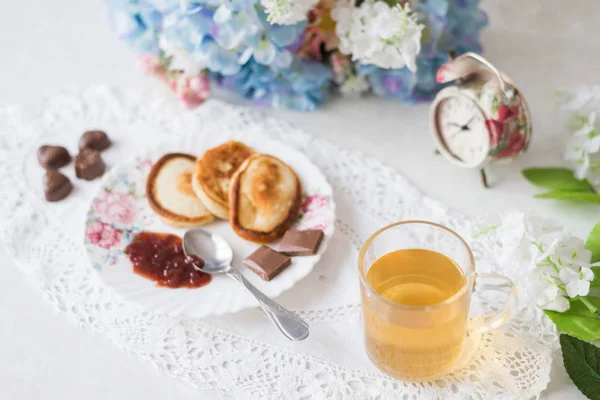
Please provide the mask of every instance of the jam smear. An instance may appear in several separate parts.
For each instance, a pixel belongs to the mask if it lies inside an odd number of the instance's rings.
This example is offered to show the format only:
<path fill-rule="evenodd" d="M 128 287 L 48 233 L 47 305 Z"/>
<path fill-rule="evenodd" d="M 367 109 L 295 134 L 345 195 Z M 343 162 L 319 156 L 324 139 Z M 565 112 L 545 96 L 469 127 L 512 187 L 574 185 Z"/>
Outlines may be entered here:
<path fill-rule="evenodd" d="M 135 236 L 130 244 L 126 247 L 125 251 L 133 265 L 134 272 L 146 278 L 156 282 L 158 286 L 172 288 L 197 288 L 207 285 L 211 280 L 211 276 L 197 269 L 194 265 L 200 267 L 204 266 L 204 261 L 196 256 L 187 257 L 184 252 L 181 238 L 172 234 L 149 232 L 140 232 Z"/>

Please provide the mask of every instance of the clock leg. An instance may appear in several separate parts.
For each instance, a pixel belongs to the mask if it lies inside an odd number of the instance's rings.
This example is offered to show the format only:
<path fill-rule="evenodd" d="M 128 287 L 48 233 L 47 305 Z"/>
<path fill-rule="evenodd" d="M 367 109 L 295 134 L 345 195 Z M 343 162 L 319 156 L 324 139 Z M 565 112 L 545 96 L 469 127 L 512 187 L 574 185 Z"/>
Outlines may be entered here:
<path fill-rule="evenodd" d="M 480 169 L 480 173 L 481 181 L 482 183 L 485 188 L 489 188 L 489 187 L 486 174 L 484 168 L 482 168 Z"/>

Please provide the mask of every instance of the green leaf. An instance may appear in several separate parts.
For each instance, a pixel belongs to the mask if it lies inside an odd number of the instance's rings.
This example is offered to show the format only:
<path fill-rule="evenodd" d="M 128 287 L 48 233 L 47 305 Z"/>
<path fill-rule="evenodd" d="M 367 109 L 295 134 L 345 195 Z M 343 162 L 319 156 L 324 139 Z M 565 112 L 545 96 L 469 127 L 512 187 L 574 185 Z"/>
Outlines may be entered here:
<path fill-rule="evenodd" d="M 570 309 L 562 313 L 548 310 L 543 311 L 555 324 L 561 331 L 577 338 L 588 341 L 600 339 L 600 316 L 591 312 L 581 301 L 577 301 L 570 304 Z M 600 309 L 600 298 L 588 296 L 585 298 Z"/>
<path fill-rule="evenodd" d="M 568 189 L 593 192 L 593 189 L 587 180 L 578 180 L 569 169 L 563 168 L 530 168 L 522 171 L 523 176 L 534 185 L 551 189 Z"/>
<path fill-rule="evenodd" d="M 600 348 L 565 334 L 560 334 L 560 341 L 564 366 L 570 378 L 580 391 L 591 400 L 600 400 Z"/>
<path fill-rule="evenodd" d="M 600 289 L 600 266 L 596 267 L 593 267 L 591 268 L 594 274 L 594 279 L 595 280 L 591 281 L 590 286 L 592 288 Z"/>
<path fill-rule="evenodd" d="M 592 263 L 600 261 L 600 222 L 598 222 L 592 229 L 586 240 L 585 244 L 585 248 L 592 252 Z M 598 278 L 598 275 L 595 276 Z"/>
<path fill-rule="evenodd" d="M 576 190 L 562 189 L 560 190 L 555 190 L 548 192 L 540 194 L 535 195 L 536 198 L 540 198 L 553 199 L 574 201 L 583 202 L 596 203 L 600 203 L 600 196 L 595 193 Z"/>

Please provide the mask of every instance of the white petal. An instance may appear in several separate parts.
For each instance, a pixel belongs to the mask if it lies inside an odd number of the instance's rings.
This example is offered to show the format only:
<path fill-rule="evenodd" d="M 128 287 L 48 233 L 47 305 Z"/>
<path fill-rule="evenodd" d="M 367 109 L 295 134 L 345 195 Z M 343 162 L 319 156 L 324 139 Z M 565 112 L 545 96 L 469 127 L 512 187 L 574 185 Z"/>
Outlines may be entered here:
<path fill-rule="evenodd" d="M 591 251 L 584 248 L 580 248 L 582 249 L 578 249 L 576 255 L 573 259 L 574 263 L 575 264 L 582 267 L 586 267 L 590 265 L 591 260 L 592 256 L 592 252 Z"/>
<path fill-rule="evenodd" d="M 565 283 L 569 283 L 575 281 L 577 281 L 579 277 L 579 273 L 568 267 L 565 267 L 560 270 L 559 274 L 559 278 Z"/>
<path fill-rule="evenodd" d="M 594 153 L 598 152 L 599 149 L 600 151 L 600 135 L 599 135 L 592 138 L 589 138 L 585 145 L 585 150 L 589 153 Z"/>
<path fill-rule="evenodd" d="M 543 291 L 544 296 L 545 296 L 547 301 L 551 301 L 555 299 L 557 296 L 559 292 L 559 291 L 558 287 L 554 286 L 549 286 L 548 288 Z"/>
<path fill-rule="evenodd" d="M 573 298 L 579 295 L 579 282 L 581 282 L 576 280 L 568 283 L 567 284 L 565 288 L 568 296 L 571 298 Z"/>
<path fill-rule="evenodd" d="M 569 302 L 566 298 L 561 296 L 561 297 L 556 298 L 551 304 L 551 308 L 547 308 L 547 309 L 554 310 L 558 312 L 563 312 L 567 311 L 570 307 L 570 303 Z"/>
<path fill-rule="evenodd" d="M 590 288 L 590 283 L 589 281 L 581 280 L 579 281 L 578 282 L 578 295 L 581 296 L 585 296 L 589 294 Z"/>

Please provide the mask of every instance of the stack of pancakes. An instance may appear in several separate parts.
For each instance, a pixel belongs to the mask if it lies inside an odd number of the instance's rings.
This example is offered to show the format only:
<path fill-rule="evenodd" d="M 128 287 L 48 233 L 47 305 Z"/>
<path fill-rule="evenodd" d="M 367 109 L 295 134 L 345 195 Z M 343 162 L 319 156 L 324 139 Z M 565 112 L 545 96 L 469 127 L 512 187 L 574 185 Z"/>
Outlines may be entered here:
<path fill-rule="evenodd" d="M 154 164 L 147 178 L 146 190 L 149 203 L 153 210 L 167 223 L 176 227 L 193 227 L 203 225 L 217 218 L 228 219 L 235 233 L 246 240 L 261 243 L 270 242 L 282 236 L 295 220 L 299 211 L 302 193 L 301 183 L 294 171 L 286 164 L 274 156 L 258 153 L 244 144 L 233 140 L 205 152 L 198 160 L 193 155 L 178 153 L 170 153 L 165 155 Z"/>

